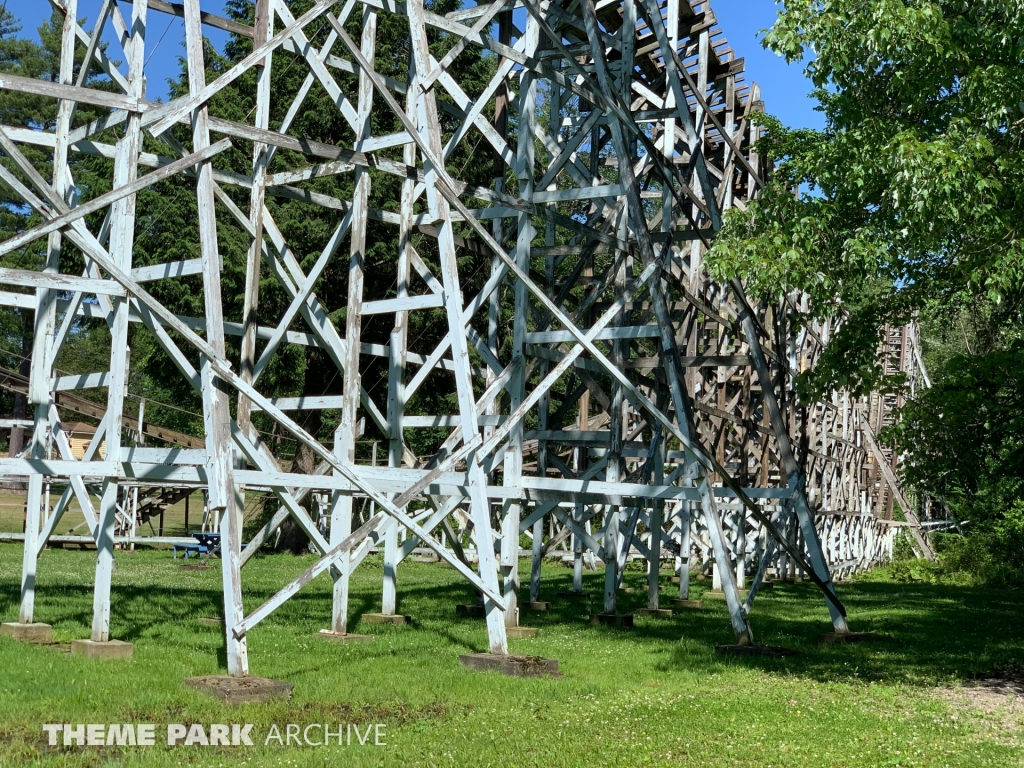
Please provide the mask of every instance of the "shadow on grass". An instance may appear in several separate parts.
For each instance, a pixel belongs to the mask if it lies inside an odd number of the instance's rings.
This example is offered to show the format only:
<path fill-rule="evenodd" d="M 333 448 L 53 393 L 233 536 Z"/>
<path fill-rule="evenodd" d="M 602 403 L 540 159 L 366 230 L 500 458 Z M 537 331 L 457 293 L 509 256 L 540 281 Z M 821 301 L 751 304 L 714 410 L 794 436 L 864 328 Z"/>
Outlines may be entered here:
<path fill-rule="evenodd" d="M 822 681 L 896 681 L 918 685 L 931 685 L 989 673 L 1018 665 L 1024 660 L 1024 636 L 1020 619 L 1019 594 L 986 588 L 892 583 L 878 580 L 863 580 L 840 585 L 839 593 L 847 608 L 850 630 L 879 634 L 878 639 L 867 642 L 818 647 L 818 635 L 832 631 L 819 591 L 811 584 L 782 585 L 756 602 L 751 618 L 758 643 L 783 646 L 798 651 L 797 655 L 780 659 L 756 657 L 718 658 L 717 662 L 758 668 L 768 672 L 806 677 Z M 704 654 L 700 646 L 711 645 L 707 623 L 685 621 L 682 633 L 699 644 L 682 644 L 674 649 L 666 666 L 693 666 Z M 725 618 L 724 605 L 717 610 Z"/>
<path fill-rule="evenodd" d="M 558 598 L 557 593 L 571 589 L 571 570 L 545 565 L 540 598 L 553 602 L 549 612 L 522 611 L 521 623 L 555 635 L 558 630 L 611 642 L 624 652 L 655 655 L 655 665 L 662 670 L 684 669 L 713 672 L 732 665 L 823 681 L 898 681 L 925 686 L 1024 665 L 1024 630 L 1019 593 L 979 587 L 894 583 L 877 574 L 838 585 L 852 630 L 880 634 L 876 641 L 819 648 L 818 635 L 832 630 L 823 597 L 812 583 L 780 584 L 758 596 L 750 619 L 757 643 L 791 648 L 799 654 L 781 659 L 719 656 L 713 647 L 733 642 L 724 601 L 707 601 L 701 610 L 679 610 L 670 618 L 637 618 L 634 630 L 588 626 L 589 615 L 602 609 L 603 573 L 584 573 L 584 587 L 591 599 Z M 370 558 L 352 577 L 349 627 L 394 640 L 361 649 L 360 654 L 387 656 L 397 652 L 430 654 L 487 650 L 485 620 L 456 617 L 455 605 L 476 602 L 476 591 L 454 571 L 438 565 L 407 563 L 399 571 L 399 611 L 413 617 L 413 627 L 358 626 L 360 616 L 380 609 L 382 566 Z M 221 615 L 220 571 L 216 564 L 205 572 L 181 571 L 153 552 L 121 560 L 112 593 L 112 636 L 129 641 L 155 637 L 165 646 L 216 649 L 223 666 L 223 628 L 199 625 L 198 618 Z M 93 558 L 76 552 L 50 555 L 59 567 L 41 564 L 36 615 L 60 632 L 85 637 L 91 624 Z M 331 621 L 331 580 L 325 575 L 310 584 L 262 623 L 257 631 L 312 638 Z M 311 558 L 282 555 L 257 559 L 243 572 L 244 601 L 248 612 L 264 602 L 311 562 Z M 20 562 L 5 557 L 0 563 L 0 615 L 17 616 Z M 647 605 L 645 573 L 627 572 L 624 584 L 636 591 L 618 595 L 618 611 L 625 614 Z M 667 583 L 661 604 L 668 606 L 675 588 Z M 710 585 L 698 580 L 693 586 L 696 597 Z"/>

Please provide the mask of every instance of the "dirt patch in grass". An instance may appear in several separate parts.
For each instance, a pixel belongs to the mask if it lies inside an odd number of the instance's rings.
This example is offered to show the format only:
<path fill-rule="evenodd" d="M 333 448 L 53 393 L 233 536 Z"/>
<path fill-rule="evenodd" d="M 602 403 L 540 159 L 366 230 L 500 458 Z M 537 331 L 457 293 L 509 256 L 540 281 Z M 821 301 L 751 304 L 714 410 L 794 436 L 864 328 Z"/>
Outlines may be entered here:
<path fill-rule="evenodd" d="M 977 676 L 960 686 L 939 688 L 936 695 L 950 703 L 955 709 L 981 715 L 988 723 L 993 732 L 1009 742 L 1018 742 L 1024 734 L 1024 668 L 1011 668 Z M 957 717 L 956 711 L 952 717 Z"/>

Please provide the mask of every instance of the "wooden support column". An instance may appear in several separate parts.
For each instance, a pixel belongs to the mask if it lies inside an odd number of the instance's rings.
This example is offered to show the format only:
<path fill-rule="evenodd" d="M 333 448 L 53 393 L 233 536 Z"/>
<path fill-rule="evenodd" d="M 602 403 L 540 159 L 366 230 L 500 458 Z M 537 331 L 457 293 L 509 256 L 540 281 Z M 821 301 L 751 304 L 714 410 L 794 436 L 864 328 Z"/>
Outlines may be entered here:
<path fill-rule="evenodd" d="M 243 329 L 239 372 L 244 381 L 251 383 L 256 359 L 257 315 L 263 246 L 263 220 L 265 207 L 265 182 L 272 151 L 269 144 L 257 141 L 253 145 L 253 166 L 249 218 L 253 233 L 246 261 L 246 279 L 243 309 Z M 264 60 L 255 66 L 257 81 L 255 127 L 262 130 L 268 130 L 271 101 L 271 73 L 272 53 L 268 53 Z M 257 0 L 255 12 L 254 35 L 254 47 L 261 47 L 273 34 L 273 15 L 270 8 L 270 0 Z M 251 401 L 243 395 L 238 396 L 236 422 L 243 433 L 251 436 Z"/>
<path fill-rule="evenodd" d="M 537 97 L 537 79 L 531 70 L 524 69 L 521 74 L 518 101 L 517 173 L 520 199 L 531 202 L 534 190 L 535 141 Z M 503 577 L 504 617 L 507 626 L 518 626 L 518 586 L 519 523 L 522 515 L 522 497 L 508 498 L 502 508 L 502 531 L 501 568 Z M 504 457 L 503 486 L 517 488 L 521 486 L 523 460 L 522 456 L 523 424 L 520 420 L 510 432 Z M 514 284 L 514 301 L 512 358 L 524 357 L 529 309 L 527 288 L 517 280 Z M 523 212 L 517 217 L 516 262 L 521 269 L 529 272 L 532 241 L 536 233 L 529 213 Z M 510 410 L 515 411 L 523 402 L 525 387 L 525 365 L 519 365 L 507 386 L 510 397 Z M 528 56 L 535 55 L 540 33 L 536 18 L 527 16 L 523 52 Z"/>
<path fill-rule="evenodd" d="M 530 592 L 530 602 L 540 601 L 540 589 L 541 573 L 544 550 L 543 541 L 545 517 L 541 514 L 534 523 L 532 533 Z M 552 84 L 549 99 L 549 126 L 557 126 L 560 119 L 561 109 L 562 89 L 556 84 Z M 543 432 L 549 429 L 550 394 L 546 392 L 538 403 L 538 431 Z M 548 250 L 545 254 L 545 287 L 553 296 L 556 292 L 554 271 L 556 258 Z M 548 440 L 538 440 L 537 476 L 546 478 L 549 464 L 548 449 Z M 555 245 L 555 223 L 549 219 L 545 227 L 545 246 L 549 248 Z M 550 371 L 550 361 L 542 360 L 539 366 L 539 374 L 542 381 Z M 553 127 L 552 132 L 557 143 L 560 132 Z M 551 202 L 548 207 L 553 211 L 557 210 L 557 205 Z M 553 190 L 557 187 L 552 183 L 547 189 Z"/>
<path fill-rule="evenodd" d="M 616 500 L 604 506 L 604 537 L 603 541 L 605 572 L 604 599 L 604 613 L 612 614 L 616 613 L 617 595 L 625 560 L 620 553 L 627 553 L 631 545 L 628 531 L 624 540 L 620 529 L 622 524 L 622 506 Z M 610 483 L 618 483 L 623 480 L 624 468 L 622 459 L 624 430 L 624 409 L 627 405 L 624 399 L 621 383 L 614 381 L 611 390 L 611 404 L 609 408 L 609 432 L 610 438 L 606 470 L 606 480 Z M 625 368 L 625 353 L 628 343 L 618 339 L 612 342 L 610 359 L 615 366 L 621 369 Z M 625 263 L 623 259 L 617 259 L 618 266 L 614 278 L 615 298 L 624 302 L 625 276 Z M 621 208 L 617 234 L 620 241 L 628 240 L 627 212 Z M 622 327 L 622 314 L 618 313 L 611 323 L 611 327 Z M 632 152 L 628 152 L 628 162 L 632 163 Z M 623 163 L 623 153 L 619 153 L 619 163 Z"/>
<path fill-rule="evenodd" d="M 34 335 L 29 370 L 28 404 L 34 407 L 34 423 L 29 454 L 35 459 L 44 459 L 51 399 L 50 383 L 55 355 L 54 340 L 58 291 L 40 287 L 36 291 Z M 28 479 L 26 511 L 19 623 L 33 623 L 43 486 L 43 475 L 31 474 Z M 53 158 L 53 188 L 70 207 L 74 205 L 73 181 L 67 164 L 70 125 L 76 102 L 70 99 L 62 99 L 58 104 L 56 135 Z M 77 24 L 77 0 L 67 0 L 62 29 L 59 68 L 60 83 L 74 83 L 75 48 Z M 44 273 L 58 273 L 62 240 L 61 233 L 57 231 L 48 235 Z"/>
<path fill-rule="evenodd" d="M 403 423 L 406 397 L 405 382 L 409 319 L 409 311 L 397 311 L 390 337 L 387 414 L 390 433 L 388 466 L 397 468 L 402 465 L 404 453 Z M 416 181 L 407 176 L 402 182 L 400 208 L 398 265 L 397 270 L 397 298 L 402 299 L 408 296 L 413 250 L 412 240 Z M 395 614 L 397 607 L 398 527 L 392 522 L 385 531 L 384 578 L 382 598 L 382 613 Z M 409 70 L 410 87 L 407 95 L 406 114 L 414 121 L 420 92 L 416 82 L 421 74 L 411 62 Z M 407 143 L 403 149 L 403 161 L 407 167 L 415 167 L 417 154 L 415 144 Z"/>
<path fill-rule="evenodd" d="M 361 385 L 360 360 L 366 237 L 371 177 L 368 170 L 358 165 L 354 171 L 354 183 L 346 313 L 344 382 L 341 419 L 337 451 L 341 462 L 350 465 L 355 464 L 355 442 L 357 438 Z M 343 633 L 347 632 L 347 609 L 351 559 L 351 553 L 343 553 L 334 582 L 332 618 L 332 632 Z M 397 527 L 391 522 L 385 535 L 385 553 L 390 555 L 390 561 L 386 561 L 383 585 L 382 612 L 390 615 L 395 613 L 395 569 L 397 565 Z M 357 146 L 371 135 L 370 117 L 373 101 L 373 84 L 366 72 L 360 71 L 357 102 Z M 348 537 L 352 527 L 353 497 L 349 494 L 336 496 L 331 519 L 331 543 L 336 544 Z M 360 51 L 372 66 L 374 60 L 377 16 L 375 9 L 364 5 Z"/>
<path fill-rule="evenodd" d="M 218 251 L 213 172 L 211 162 L 203 162 L 198 169 L 197 193 L 207 342 L 216 361 L 204 356 L 201 361 L 201 374 L 209 485 L 209 508 L 214 517 L 221 517 L 222 581 L 228 675 L 243 676 L 248 674 L 247 642 L 244 634 L 236 636 L 233 630 L 244 619 L 240 578 L 241 511 L 237 506 L 232 450 L 228 384 L 214 373 L 213 364 L 224 362 L 226 353 L 221 295 L 221 265 Z M 205 88 L 205 70 L 199 0 L 186 0 L 184 10 L 188 72 L 190 94 L 195 95 Z M 202 105 L 193 112 L 193 144 L 196 151 L 209 146 L 209 124 L 208 109 Z"/>
<path fill-rule="evenodd" d="M 444 296 L 464 444 L 481 437 L 473 389 L 465 328 L 462 317 L 464 305 L 459 279 L 454 237 L 448 200 L 438 193 L 437 184 L 440 176 L 446 176 L 445 169 L 436 167 L 425 158 L 425 176 L 428 206 L 433 219 L 440 223 L 438 238 Z M 486 473 L 477 460 L 475 448 L 466 455 L 471 508 L 481 581 L 494 593 L 500 593 L 486 485 Z M 412 0 L 407 4 L 413 57 L 417 72 L 429 72 L 430 58 L 422 0 Z M 421 138 L 434 159 L 443 157 L 435 94 L 429 90 L 419 101 L 418 122 Z M 503 604 L 485 595 L 485 605 L 490 653 L 507 654 L 507 644 Z"/>
<path fill-rule="evenodd" d="M 650 533 L 648 568 L 648 609 L 658 609 L 660 600 L 659 587 L 665 504 L 664 500 L 658 499 L 651 502 L 649 527 Z M 663 485 L 665 481 L 664 470 L 667 457 L 666 441 L 663 437 L 655 443 L 649 443 L 649 450 L 653 453 L 647 457 L 653 468 L 652 480 L 655 485 Z M 663 411 L 667 410 L 669 398 L 668 388 L 659 381 L 656 404 Z"/>
<path fill-rule="evenodd" d="M 113 554 L 119 492 L 116 478 L 106 478 L 102 484 L 99 525 L 96 538 L 97 558 L 91 640 L 104 643 L 110 639 L 110 597 L 114 558 Z M 127 385 L 129 360 L 128 339 L 129 306 L 126 299 L 112 296 L 111 355 L 107 403 L 107 428 L 105 448 L 107 458 L 119 456 L 121 445 L 121 424 Z M 131 269 L 135 221 L 135 196 L 131 195 L 114 203 L 111 208 L 110 255 L 115 264 L 126 271 Z M 114 166 L 114 190 L 136 180 L 142 142 L 140 113 L 130 113 L 124 135 L 118 142 Z M 134 3 L 132 15 L 131 35 L 127 50 L 129 67 L 129 96 L 140 99 L 144 97 L 145 82 L 143 68 L 145 54 L 146 6 L 141 3 Z M 70 8 L 66 18 L 75 18 Z"/>

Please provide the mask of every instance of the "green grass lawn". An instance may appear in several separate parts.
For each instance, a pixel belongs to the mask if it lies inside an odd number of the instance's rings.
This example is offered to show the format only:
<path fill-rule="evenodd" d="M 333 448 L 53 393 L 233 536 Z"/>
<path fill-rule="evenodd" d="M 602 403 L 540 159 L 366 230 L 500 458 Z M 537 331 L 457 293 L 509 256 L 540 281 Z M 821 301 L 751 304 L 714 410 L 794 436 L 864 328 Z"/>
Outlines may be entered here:
<path fill-rule="evenodd" d="M 36 619 L 53 624 L 57 646 L 30 646 L 0 637 L 0 765 L 281 765 L 630 766 L 634 765 L 755 766 L 1020 766 L 1024 757 L 1024 719 L 1011 696 L 980 703 L 960 684 L 982 674 L 1019 674 L 1024 655 L 1019 593 L 972 588 L 892 583 L 882 571 L 840 586 L 853 629 L 883 633 L 883 641 L 819 649 L 816 636 L 830 629 L 824 603 L 811 584 L 779 585 L 759 598 L 752 618 L 758 642 L 795 648 L 800 654 L 784 659 L 739 659 L 717 656 L 713 647 L 732 640 L 723 602 L 667 619 L 637 618 L 635 630 L 590 627 L 585 606 L 554 598 L 571 584 L 571 571 L 554 565 L 545 569 L 543 597 L 556 601 L 550 613 L 524 613 L 524 624 L 541 627 L 539 638 L 510 640 L 510 651 L 557 658 L 562 679 L 517 679 L 461 669 L 458 654 L 487 650 L 483 620 L 455 618 L 454 606 L 473 597 L 452 568 L 411 562 L 400 569 L 400 610 L 414 617 L 413 627 L 351 626 L 376 637 L 370 644 L 336 644 L 315 636 L 330 618 L 330 580 L 322 576 L 249 635 L 251 673 L 295 683 L 294 696 L 287 702 L 231 708 L 181 685 L 188 676 L 223 672 L 222 630 L 200 624 L 197 618 L 220 615 L 220 564 L 205 571 L 186 571 L 163 550 L 118 554 L 113 601 L 112 635 L 136 644 L 130 661 L 98 661 L 69 656 L 66 643 L 90 633 L 93 553 L 49 550 L 41 559 Z M 156 723 L 159 745 L 165 723 L 254 723 L 255 747 L 49 747 L 41 727 L 45 723 Z M 387 746 L 303 747 L 261 746 L 270 724 L 385 723 Z M 313 560 L 278 554 L 256 559 L 244 570 L 246 607 L 252 609 Z M 16 620 L 21 550 L 17 545 L 0 545 L 0 619 Z M 353 576 L 353 613 L 378 611 L 382 563 L 370 558 Z M 643 607 L 643 594 L 623 594 L 622 611 Z M 586 588 L 599 595 L 602 575 L 588 574 Z M 626 584 L 640 588 L 646 576 L 629 572 Z"/>

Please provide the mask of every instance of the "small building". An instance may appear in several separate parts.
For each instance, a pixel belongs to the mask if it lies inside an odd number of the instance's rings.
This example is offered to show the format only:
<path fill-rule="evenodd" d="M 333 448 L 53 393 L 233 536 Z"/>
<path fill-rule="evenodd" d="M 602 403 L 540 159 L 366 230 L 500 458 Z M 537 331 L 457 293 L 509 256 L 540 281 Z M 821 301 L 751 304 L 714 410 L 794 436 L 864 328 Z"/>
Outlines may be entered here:
<path fill-rule="evenodd" d="M 63 428 L 69 440 L 73 457 L 78 460 L 82 460 L 88 448 L 96 433 L 96 427 L 91 425 L 80 422 L 64 423 Z M 99 447 L 100 458 L 105 458 L 105 441 Z"/>

